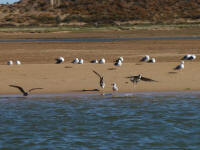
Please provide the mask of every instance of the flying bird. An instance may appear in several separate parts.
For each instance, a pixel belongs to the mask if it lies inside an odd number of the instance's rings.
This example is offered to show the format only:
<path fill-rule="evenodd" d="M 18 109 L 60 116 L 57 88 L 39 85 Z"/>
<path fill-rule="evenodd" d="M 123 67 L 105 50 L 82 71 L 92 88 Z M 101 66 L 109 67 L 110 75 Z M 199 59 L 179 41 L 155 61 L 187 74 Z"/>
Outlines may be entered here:
<path fill-rule="evenodd" d="M 142 74 L 140 74 L 136 76 L 131 76 L 126 78 L 130 78 L 130 80 L 133 84 L 136 83 L 136 85 L 139 81 L 152 82 L 158 82 L 149 78 L 143 77 Z"/>
<path fill-rule="evenodd" d="M 23 96 L 28 96 L 29 95 L 31 91 L 39 89 L 44 89 L 42 88 L 33 88 L 29 90 L 26 92 L 22 87 L 14 85 L 8 85 L 11 87 L 17 88 L 21 91 L 19 92 L 22 92 Z"/>
<path fill-rule="evenodd" d="M 93 71 L 100 79 L 99 84 L 102 89 L 106 88 L 105 87 L 104 77 L 102 76 L 94 70 Z"/>

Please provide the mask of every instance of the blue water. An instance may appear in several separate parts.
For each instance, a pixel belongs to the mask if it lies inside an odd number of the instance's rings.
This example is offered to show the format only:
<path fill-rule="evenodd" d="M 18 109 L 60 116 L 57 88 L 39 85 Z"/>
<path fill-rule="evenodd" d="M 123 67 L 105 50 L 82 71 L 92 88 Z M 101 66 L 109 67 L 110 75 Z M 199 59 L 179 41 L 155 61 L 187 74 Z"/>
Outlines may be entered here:
<path fill-rule="evenodd" d="M 56 149 L 71 150 L 105 150 L 160 149 L 200 149 L 200 92 L 183 93 L 152 93 L 122 94 L 114 95 L 108 94 L 104 96 L 78 94 L 80 95 L 35 95 L 28 97 L 21 97 L 17 95 L 8 96 L 0 95 L 0 149 L 8 150 L 13 149 L 27 150 L 48 149 L 52 150 Z"/>
<path fill-rule="evenodd" d="M 22 39 L 6 40 L 0 40 L 0 43 L 9 42 L 9 43 L 12 42 L 109 42 L 126 41 L 134 41 L 155 40 L 200 40 L 200 37 L 198 36 L 191 36 L 189 37 L 149 37 L 133 38 L 61 38 L 49 39 L 51 38 L 45 39 Z"/>

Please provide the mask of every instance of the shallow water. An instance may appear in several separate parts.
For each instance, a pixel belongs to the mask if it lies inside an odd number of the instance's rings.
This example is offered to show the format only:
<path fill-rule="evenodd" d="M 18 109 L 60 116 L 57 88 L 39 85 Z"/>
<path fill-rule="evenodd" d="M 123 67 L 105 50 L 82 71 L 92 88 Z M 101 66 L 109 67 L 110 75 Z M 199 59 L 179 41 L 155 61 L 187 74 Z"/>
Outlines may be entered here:
<path fill-rule="evenodd" d="M 16 95 L 8 96 L 0 96 L 0 149 L 49 149 L 87 150 L 91 149 L 105 150 L 116 149 L 116 150 L 133 149 L 200 149 L 200 92 L 186 93 L 179 93 L 143 93 L 131 94 L 127 93 L 115 95 L 108 94 L 103 96 L 93 94 L 87 95 L 83 94 L 75 95 L 35 95 L 28 97 L 20 97 Z"/>
<path fill-rule="evenodd" d="M 9 42 L 7 43 L 16 42 L 109 42 L 126 41 L 142 41 L 161 40 L 200 40 L 200 37 L 198 36 L 185 36 L 183 37 L 144 37 L 128 38 L 59 38 L 49 39 L 51 38 L 43 39 L 22 39 L 6 40 L 0 40 L 0 43 Z"/>

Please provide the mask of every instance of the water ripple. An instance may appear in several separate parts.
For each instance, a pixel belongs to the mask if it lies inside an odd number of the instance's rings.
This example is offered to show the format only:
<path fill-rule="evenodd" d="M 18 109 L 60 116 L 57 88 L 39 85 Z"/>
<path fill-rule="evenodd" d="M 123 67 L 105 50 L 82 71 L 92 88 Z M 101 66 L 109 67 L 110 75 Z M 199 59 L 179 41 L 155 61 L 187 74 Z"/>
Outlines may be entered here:
<path fill-rule="evenodd" d="M 151 93 L 140 93 L 135 95 L 127 94 L 120 94 L 114 97 L 110 94 L 103 96 L 94 95 L 64 96 L 35 96 L 26 98 L 11 96 L 0 98 L 0 149 L 72 149 L 70 150 L 81 149 L 85 150 L 94 149 L 106 150 L 109 149 L 195 149 L 200 149 L 200 143 L 200 97 L 199 93 L 169 93 L 165 94 Z"/>

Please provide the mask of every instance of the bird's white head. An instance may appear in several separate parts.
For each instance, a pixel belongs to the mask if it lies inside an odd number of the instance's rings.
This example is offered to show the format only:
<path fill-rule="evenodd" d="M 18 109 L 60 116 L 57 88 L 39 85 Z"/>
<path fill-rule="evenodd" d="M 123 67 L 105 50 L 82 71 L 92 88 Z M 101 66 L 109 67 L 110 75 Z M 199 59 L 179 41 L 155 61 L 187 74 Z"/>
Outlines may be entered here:
<path fill-rule="evenodd" d="M 119 61 L 120 59 L 122 63 L 124 59 L 122 58 L 124 57 L 119 57 Z"/>
<path fill-rule="evenodd" d="M 116 85 L 116 83 L 112 83 L 112 86 L 115 87 Z"/>
<path fill-rule="evenodd" d="M 181 64 L 184 64 L 184 61 L 181 61 Z"/>
<path fill-rule="evenodd" d="M 57 58 L 62 61 L 63 62 L 64 62 L 64 58 L 62 57 Z"/>

